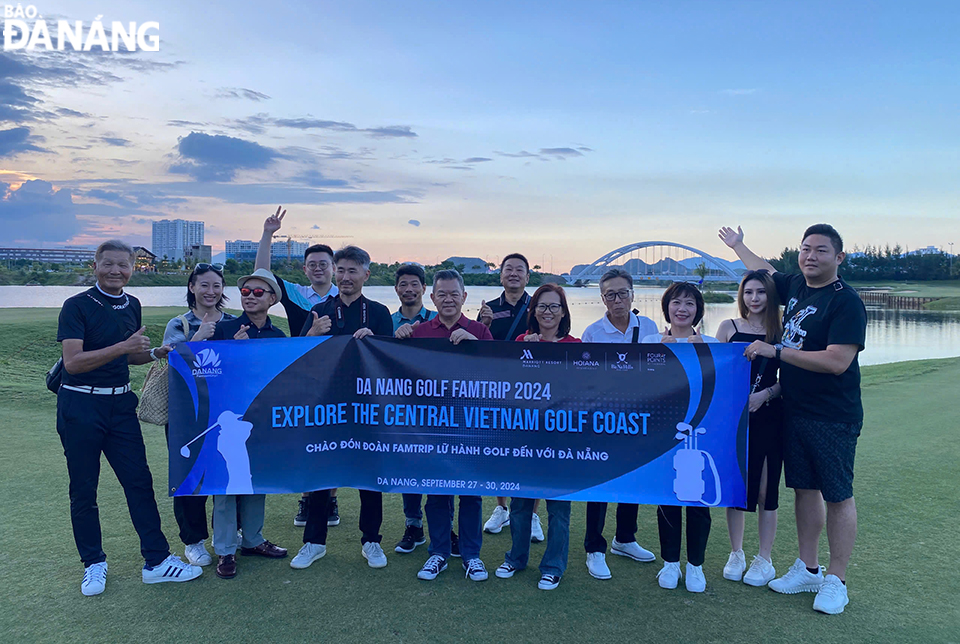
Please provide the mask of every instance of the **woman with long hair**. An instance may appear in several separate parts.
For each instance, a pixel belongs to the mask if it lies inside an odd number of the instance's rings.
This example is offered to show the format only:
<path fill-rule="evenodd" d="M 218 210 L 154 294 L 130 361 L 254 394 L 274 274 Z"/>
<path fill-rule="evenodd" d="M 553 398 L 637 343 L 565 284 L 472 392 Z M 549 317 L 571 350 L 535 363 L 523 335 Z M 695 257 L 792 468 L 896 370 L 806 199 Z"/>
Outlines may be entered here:
<path fill-rule="evenodd" d="M 213 336 L 217 322 L 231 320 L 237 317 L 222 310 L 228 297 L 224 293 L 224 277 L 221 264 L 198 263 L 194 267 L 188 279 L 186 299 L 189 309 L 183 314 L 173 318 L 166 325 L 163 344 L 171 346 L 182 342 L 206 340 Z M 180 530 L 179 535 L 185 546 L 185 556 L 193 565 L 206 566 L 212 563 L 212 559 L 203 542 L 209 538 L 208 524 L 206 516 L 206 496 L 178 496 L 173 499 L 174 514 Z M 164 430 L 168 438 L 169 430 L 168 424 Z"/>
<path fill-rule="evenodd" d="M 516 338 L 517 342 L 581 342 L 570 334 L 570 313 L 565 294 L 562 288 L 556 284 L 548 283 L 539 287 L 530 300 L 527 327 L 527 331 Z M 558 586 L 567 566 L 569 549 L 570 501 L 547 499 L 548 529 L 546 537 L 547 545 L 539 567 L 541 575 L 538 587 L 543 590 L 552 590 Z M 519 570 L 526 568 L 529 559 L 531 538 L 534 525 L 540 530 L 542 540 L 542 531 L 536 509 L 540 499 L 512 497 L 510 508 L 510 528 L 513 546 L 506 554 L 504 563 L 494 572 L 498 578 L 510 578 Z"/>
<path fill-rule="evenodd" d="M 726 512 L 731 551 L 723 572 L 724 579 L 743 582 L 752 586 L 764 586 L 777 575 L 770 559 L 777 526 L 778 494 L 783 457 L 782 436 L 782 407 L 780 403 L 780 385 L 777 381 L 779 362 L 775 359 L 762 358 L 751 363 L 751 390 L 748 404 L 750 413 L 747 473 L 747 501 L 745 509 L 728 508 Z M 782 335 L 782 325 L 777 290 L 770 274 L 765 270 L 746 272 L 739 286 L 737 300 L 739 318 L 725 320 L 719 326 L 717 337 L 722 342 L 752 342 L 758 340 L 772 344 L 779 342 Z M 742 547 L 745 527 L 745 511 L 758 513 L 759 551 L 747 571 Z"/>

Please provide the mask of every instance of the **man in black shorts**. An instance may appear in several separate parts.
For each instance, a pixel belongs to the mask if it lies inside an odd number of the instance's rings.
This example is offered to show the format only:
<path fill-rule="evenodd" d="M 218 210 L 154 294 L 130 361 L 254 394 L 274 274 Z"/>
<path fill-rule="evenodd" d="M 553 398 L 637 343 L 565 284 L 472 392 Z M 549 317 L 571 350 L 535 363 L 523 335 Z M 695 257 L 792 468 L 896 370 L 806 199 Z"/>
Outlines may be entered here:
<path fill-rule="evenodd" d="M 863 420 L 858 353 L 865 348 L 866 310 L 856 291 L 838 277 L 838 269 L 845 256 L 840 235 L 830 224 L 816 224 L 805 231 L 799 253 L 800 275 L 783 275 L 744 246 L 742 229 L 721 228 L 720 236 L 750 270 L 764 269 L 771 270 L 781 301 L 785 303 L 783 344 L 771 345 L 758 341 L 748 346 L 744 354 L 751 360 L 757 357 L 778 358 L 782 361 L 780 374 L 785 407 L 784 466 L 786 485 L 795 489 L 799 557 L 786 575 L 768 583 L 771 589 L 781 593 L 817 592 L 813 609 L 828 614 L 842 613 L 848 602 L 845 574 L 856 536 L 857 518 L 852 486 L 855 451 Z M 818 542 L 826 521 L 831 560 L 824 576 L 818 563 Z"/>

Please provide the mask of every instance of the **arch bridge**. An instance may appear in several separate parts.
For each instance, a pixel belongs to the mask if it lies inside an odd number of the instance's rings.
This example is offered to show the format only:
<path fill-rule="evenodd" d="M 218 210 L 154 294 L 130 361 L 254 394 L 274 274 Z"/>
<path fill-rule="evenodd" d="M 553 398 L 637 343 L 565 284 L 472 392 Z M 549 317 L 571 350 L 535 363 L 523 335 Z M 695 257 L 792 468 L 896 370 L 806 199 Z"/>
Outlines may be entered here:
<path fill-rule="evenodd" d="M 626 245 L 609 252 L 588 265 L 579 268 L 563 276 L 569 284 L 597 282 L 606 271 L 613 267 L 621 267 L 629 271 L 637 284 L 646 281 L 699 281 L 702 277 L 706 281 L 739 281 L 740 275 L 725 262 L 696 248 L 675 242 L 663 241 L 645 241 Z"/>

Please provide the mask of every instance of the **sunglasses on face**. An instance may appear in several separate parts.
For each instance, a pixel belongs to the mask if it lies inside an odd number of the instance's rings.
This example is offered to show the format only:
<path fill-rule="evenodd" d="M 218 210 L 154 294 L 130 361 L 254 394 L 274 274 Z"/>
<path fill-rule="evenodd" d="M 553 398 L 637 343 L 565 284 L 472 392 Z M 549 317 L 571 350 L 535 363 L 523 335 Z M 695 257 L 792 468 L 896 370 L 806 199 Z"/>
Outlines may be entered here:
<path fill-rule="evenodd" d="M 244 287 L 240 289 L 240 292 L 243 297 L 246 297 L 252 294 L 256 297 L 262 297 L 266 293 L 273 294 L 273 291 L 261 288 L 253 288 L 253 289 Z"/>

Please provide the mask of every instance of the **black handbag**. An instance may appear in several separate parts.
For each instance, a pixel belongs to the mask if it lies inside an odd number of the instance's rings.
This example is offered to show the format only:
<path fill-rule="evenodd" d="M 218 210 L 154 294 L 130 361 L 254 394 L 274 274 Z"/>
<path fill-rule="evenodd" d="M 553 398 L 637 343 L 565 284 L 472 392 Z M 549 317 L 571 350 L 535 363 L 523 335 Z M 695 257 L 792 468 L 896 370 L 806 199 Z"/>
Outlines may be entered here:
<path fill-rule="evenodd" d="M 61 385 L 63 368 L 63 360 L 61 356 L 57 361 L 46 373 L 46 383 L 47 389 L 53 393 L 57 394 Z"/>

